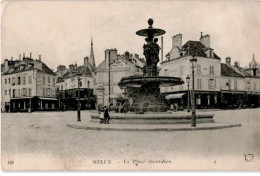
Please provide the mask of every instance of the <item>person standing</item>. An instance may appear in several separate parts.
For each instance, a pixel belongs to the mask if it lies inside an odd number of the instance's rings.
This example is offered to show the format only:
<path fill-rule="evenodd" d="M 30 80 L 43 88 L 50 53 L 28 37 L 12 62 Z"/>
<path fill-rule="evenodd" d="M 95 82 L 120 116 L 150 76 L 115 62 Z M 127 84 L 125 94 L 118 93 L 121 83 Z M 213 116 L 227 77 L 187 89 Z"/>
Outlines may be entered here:
<path fill-rule="evenodd" d="M 104 114 L 105 124 L 109 124 L 109 112 L 106 106 L 104 107 L 105 109 Z"/>

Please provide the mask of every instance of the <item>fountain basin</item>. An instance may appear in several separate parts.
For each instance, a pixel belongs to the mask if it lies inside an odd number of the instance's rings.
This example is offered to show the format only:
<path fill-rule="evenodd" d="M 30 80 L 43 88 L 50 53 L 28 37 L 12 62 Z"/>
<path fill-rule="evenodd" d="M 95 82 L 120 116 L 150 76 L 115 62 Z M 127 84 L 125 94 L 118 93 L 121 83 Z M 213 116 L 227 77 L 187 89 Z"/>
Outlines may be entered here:
<path fill-rule="evenodd" d="M 124 113 L 111 113 L 110 116 L 110 123 L 113 124 L 186 124 L 191 123 L 191 114 L 183 115 L 167 114 L 163 113 L 159 114 L 160 113 L 154 114 L 144 114 Z M 197 120 L 197 123 L 213 123 L 216 121 L 213 119 L 214 115 L 215 114 L 197 114 L 196 116 Z M 100 123 L 100 114 L 96 113 L 95 114 L 91 114 L 91 122 L 96 123 Z"/>
<path fill-rule="evenodd" d="M 147 84 L 152 85 L 169 86 L 173 86 L 177 85 L 184 84 L 184 83 L 182 79 L 177 77 L 161 76 L 132 76 L 128 77 L 125 77 L 121 79 L 118 85 L 123 88 L 124 87 L 141 87 L 141 85 Z"/>

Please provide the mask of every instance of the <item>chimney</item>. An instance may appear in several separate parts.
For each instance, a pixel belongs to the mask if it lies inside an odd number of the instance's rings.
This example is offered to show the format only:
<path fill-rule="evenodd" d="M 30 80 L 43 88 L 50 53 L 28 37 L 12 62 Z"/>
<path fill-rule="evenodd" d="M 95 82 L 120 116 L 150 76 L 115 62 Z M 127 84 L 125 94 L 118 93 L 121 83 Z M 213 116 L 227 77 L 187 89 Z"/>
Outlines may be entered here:
<path fill-rule="evenodd" d="M 75 61 L 75 68 L 77 68 L 77 63 Z"/>
<path fill-rule="evenodd" d="M 4 62 L 4 72 L 8 71 L 9 69 L 9 63 L 8 59 L 5 59 Z"/>
<path fill-rule="evenodd" d="M 13 61 L 13 57 L 11 57 L 11 61 Z"/>
<path fill-rule="evenodd" d="M 226 64 L 230 66 L 231 66 L 231 57 L 227 57 L 226 60 Z"/>
<path fill-rule="evenodd" d="M 208 35 L 208 34 L 203 36 L 201 31 L 200 43 L 201 42 L 206 48 L 210 48 L 210 35 Z"/>
<path fill-rule="evenodd" d="M 107 49 L 105 51 L 105 58 L 106 64 L 106 68 L 108 68 L 109 64 L 109 59 L 110 51 L 111 50 Z"/>
<path fill-rule="evenodd" d="M 85 57 L 84 60 L 84 65 L 87 69 L 89 66 L 89 57 Z"/>
<path fill-rule="evenodd" d="M 21 53 L 19 56 L 19 60 L 21 60 Z"/>
<path fill-rule="evenodd" d="M 23 60 L 25 57 L 25 53 L 23 53 Z"/>
<path fill-rule="evenodd" d="M 234 64 L 235 67 L 239 67 L 239 62 L 235 61 Z"/>
<path fill-rule="evenodd" d="M 176 47 L 181 48 L 182 48 L 182 34 L 179 33 L 179 34 L 173 36 L 172 39 L 172 48 Z"/>
<path fill-rule="evenodd" d="M 30 59 L 32 59 L 32 53 L 30 53 Z"/>
<path fill-rule="evenodd" d="M 75 66 L 72 64 L 70 64 L 69 67 L 70 72 L 74 72 L 75 70 Z"/>
<path fill-rule="evenodd" d="M 39 61 L 41 61 L 41 55 L 39 55 Z"/>
<path fill-rule="evenodd" d="M 133 55 L 135 56 L 135 58 L 139 59 L 139 55 L 137 54 Z"/>
<path fill-rule="evenodd" d="M 126 60 L 129 60 L 129 52 L 127 51 L 126 50 L 125 55 Z"/>

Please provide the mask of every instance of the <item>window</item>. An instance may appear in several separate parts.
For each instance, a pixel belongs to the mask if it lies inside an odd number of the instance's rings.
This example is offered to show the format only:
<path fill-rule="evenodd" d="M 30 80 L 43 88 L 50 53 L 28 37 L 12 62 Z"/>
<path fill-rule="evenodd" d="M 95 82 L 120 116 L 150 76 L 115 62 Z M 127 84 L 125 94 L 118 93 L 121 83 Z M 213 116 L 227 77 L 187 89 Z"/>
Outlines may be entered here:
<path fill-rule="evenodd" d="M 250 82 L 246 82 L 246 89 L 249 90 L 250 88 Z"/>
<path fill-rule="evenodd" d="M 256 83 L 254 83 L 254 90 L 256 90 Z"/>
<path fill-rule="evenodd" d="M 5 90 L 5 95 L 7 95 L 7 90 Z"/>
<path fill-rule="evenodd" d="M 23 85 L 27 84 L 26 83 L 26 76 L 23 76 Z"/>
<path fill-rule="evenodd" d="M 32 96 L 32 92 L 30 87 L 28 90 L 28 96 Z"/>
<path fill-rule="evenodd" d="M 16 91 L 17 90 L 13 89 L 13 97 L 16 97 Z"/>
<path fill-rule="evenodd" d="M 17 97 L 20 97 L 21 96 L 21 92 L 22 92 L 19 88 L 18 90 Z"/>
<path fill-rule="evenodd" d="M 235 79 L 234 82 L 234 90 L 237 90 L 237 79 Z"/>
<path fill-rule="evenodd" d="M 201 89 L 201 79 L 197 79 L 197 89 Z"/>
<path fill-rule="evenodd" d="M 61 85 L 61 90 L 63 90 L 63 85 Z"/>
<path fill-rule="evenodd" d="M 215 89 L 216 85 L 216 80 L 214 79 L 210 79 L 209 82 L 209 89 Z"/>
<path fill-rule="evenodd" d="M 199 64 L 197 64 L 197 74 L 201 74 L 201 65 Z"/>
<path fill-rule="evenodd" d="M 47 90 L 47 96 L 50 97 L 52 96 L 52 91 L 49 87 Z"/>
<path fill-rule="evenodd" d="M 28 76 L 28 84 L 32 84 L 32 76 Z"/>
<path fill-rule="evenodd" d="M 20 85 L 21 83 L 21 77 L 17 77 L 17 84 Z"/>
<path fill-rule="evenodd" d="M 213 76 L 214 72 L 214 66 L 210 66 L 210 74 L 212 74 Z"/>
<path fill-rule="evenodd" d="M 15 78 L 13 76 L 12 81 L 12 85 L 15 85 Z"/>
<path fill-rule="evenodd" d="M 23 96 L 27 96 L 27 89 L 25 88 L 23 88 Z"/>
<path fill-rule="evenodd" d="M 43 78 L 43 85 L 47 84 L 46 83 L 44 75 Z"/>
<path fill-rule="evenodd" d="M 48 77 L 48 83 L 50 83 L 50 77 Z"/>
<path fill-rule="evenodd" d="M 82 81 L 80 81 L 79 84 L 80 87 L 82 87 Z"/>
<path fill-rule="evenodd" d="M 45 92 L 46 94 L 45 89 L 46 88 L 43 88 L 43 97 L 47 96 L 46 95 Z"/>
<path fill-rule="evenodd" d="M 67 83 L 65 83 L 65 91 L 67 88 Z"/>
<path fill-rule="evenodd" d="M 87 87 L 90 88 L 90 81 L 88 81 L 88 83 Z"/>
<path fill-rule="evenodd" d="M 11 97 L 11 89 L 9 89 L 9 94 Z"/>
<path fill-rule="evenodd" d="M 5 84 L 7 84 L 7 79 L 5 79 Z"/>
<path fill-rule="evenodd" d="M 213 51 L 209 51 L 209 57 L 213 57 Z"/>
<path fill-rule="evenodd" d="M 55 87 L 55 78 L 53 78 L 53 82 L 51 83 L 53 83 L 53 87 Z"/>

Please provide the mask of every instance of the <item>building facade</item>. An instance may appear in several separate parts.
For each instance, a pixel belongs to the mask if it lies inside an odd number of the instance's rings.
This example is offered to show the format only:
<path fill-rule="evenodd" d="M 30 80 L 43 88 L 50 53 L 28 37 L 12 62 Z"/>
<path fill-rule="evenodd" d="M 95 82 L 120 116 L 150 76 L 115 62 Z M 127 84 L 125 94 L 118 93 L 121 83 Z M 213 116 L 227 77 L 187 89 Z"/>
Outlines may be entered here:
<path fill-rule="evenodd" d="M 226 63 L 221 63 L 221 80 L 220 78 L 221 86 L 221 100 L 220 107 L 225 108 L 235 108 L 240 107 L 238 108 L 251 107 L 256 107 L 260 105 L 259 99 L 260 93 L 260 77 L 255 74 L 254 74 L 247 69 L 240 67 L 239 63 L 235 61 L 234 65 L 231 65 L 231 59 L 232 58 L 228 57 L 226 59 Z"/>
<path fill-rule="evenodd" d="M 91 46 L 90 57 L 84 57 L 84 65 L 78 67 L 77 64 L 70 64 L 68 69 L 63 65 L 58 65 L 56 73 L 58 76 L 56 82 L 57 94 L 57 98 L 59 102 L 59 110 L 76 110 L 78 107 L 78 91 L 79 89 L 80 103 L 80 109 L 95 109 L 96 103 L 95 89 L 96 81 L 96 70 L 94 54 L 93 47 L 93 43 L 91 39 Z"/>
<path fill-rule="evenodd" d="M 119 88 L 118 84 L 121 78 L 130 76 L 135 75 L 142 75 L 143 73 L 142 69 L 144 64 L 144 59 L 140 58 L 137 54 L 133 55 L 126 51 L 123 55 L 118 55 L 117 49 L 107 49 L 105 52 L 105 60 L 98 65 L 97 70 L 97 85 L 96 90 L 97 98 L 97 102 L 99 106 L 104 106 L 104 105 L 108 106 L 110 105 L 117 106 L 121 105 L 125 102 L 126 98 L 124 94 L 124 90 Z"/>
<path fill-rule="evenodd" d="M 190 61 L 190 59 L 196 56 L 197 60 L 195 67 L 194 83 L 195 96 L 195 100 L 197 108 L 212 108 L 217 107 L 218 103 L 220 99 L 219 95 L 220 87 L 220 80 L 221 70 L 220 65 L 221 59 L 217 56 L 213 50 L 210 45 L 210 36 L 201 34 L 200 41 L 189 41 L 182 45 L 182 34 L 176 34 L 172 39 L 172 48 L 170 52 L 166 55 L 166 60 L 161 63 L 161 67 L 160 76 L 167 76 L 180 77 L 186 83 L 178 86 L 166 87 L 161 87 L 161 93 L 166 96 L 172 94 L 172 98 L 168 99 L 168 105 L 176 104 L 180 107 L 186 107 L 187 105 L 188 85 L 186 81 L 187 74 L 191 79 L 189 83 L 189 91 L 192 87 L 192 64 Z"/>
<path fill-rule="evenodd" d="M 256 107 L 260 105 L 259 99 L 260 89 L 260 77 L 258 76 L 259 66 L 254 57 L 249 64 L 249 68 L 244 68 L 240 67 L 239 63 L 235 61 L 234 65 L 231 65 L 231 58 L 227 57 L 225 63 L 221 63 L 221 59 L 216 55 L 210 44 L 210 36 L 201 34 L 200 41 L 189 41 L 182 45 L 182 34 L 177 34 L 172 39 L 172 43 L 173 45 L 171 51 L 166 56 L 166 60 L 161 63 L 160 75 L 165 76 L 174 76 L 182 78 L 185 82 L 185 84 L 171 87 L 161 87 L 161 91 L 163 95 L 170 97 L 168 100 L 168 105 L 175 104 L 182 107 L 187 107 L 188 103 L 188 87 L 186 79 L 187 75 L 191 78 L 189 84 L 189 91 L 192 87 L 192 64 L 190 61 L 191 58 L 196 57 L 197 61 L 195 64 L 194 84 L 196 108 L 233 108 Z"/>
<path fill-rule="evenodd" d="M 4 70 L 2 74 L 2 97 L 1 95 L 2 103 L 2 112 L 11 112 L 34 111 L 53 110 L 57 109 L 57 101 L 55 93 L 56 81 L 56 75 L 46 64 L 41 61 L 41 56 L 37 59 L 33 60 L 30 53 L 30 57 L 25 57 L 25 54 L 22 60 L 20 55 L 19 60 L 4 60 Z"/>

